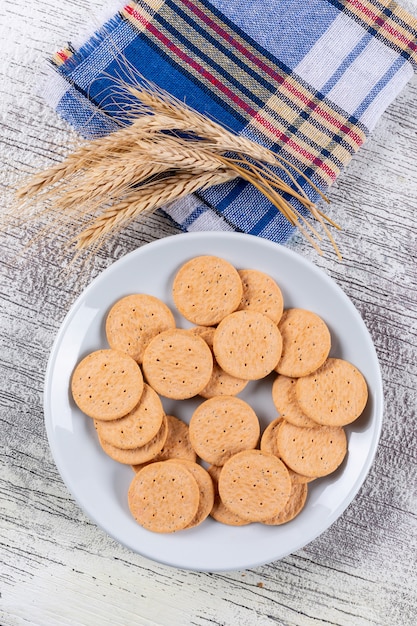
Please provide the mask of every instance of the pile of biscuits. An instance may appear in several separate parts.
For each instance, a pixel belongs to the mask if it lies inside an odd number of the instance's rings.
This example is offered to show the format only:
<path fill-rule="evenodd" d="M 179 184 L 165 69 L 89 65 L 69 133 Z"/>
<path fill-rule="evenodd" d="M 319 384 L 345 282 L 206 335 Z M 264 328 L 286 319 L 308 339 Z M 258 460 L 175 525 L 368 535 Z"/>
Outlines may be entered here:
<path fill-rule="evenodd" d="M 347 440 L 344 428 L 362 414 L 368 399 L 367 383 L 360 371 L 346 360 L 330 357 L 331 335 L 326 323 L 316 313 L 298 308 L 285 308 L 279 285 L 269 275 L 254 269 L 238 270 L 226 260 L 217 256 L 203 255 L 189 260 L 177 270 L 171 287 L 175 308 L 192 327 L 178 328 L 172 310 L 161 300 L 148 294 L 132 294 L 119 299 L 106 314 L 105 327 L 109 347 L 91 352 L 76 365 L 71 382 L 72 397 L 80 410 L 93 419 L 99 442 L 104 452 L 116 461 L 132 466 L 135 473 L 127 495 L 130 512 L 145 529 L 165 533 L 196 527 L 209 516 L 225 524 L 238 526 L 256 522 L 277 526 L 290 521 L 304 508 L 309 482 L 334 472 L 342 464 L 347 451 Z M 237 395 L 251 382 L 266 379 L 271 381 L 271 395 L 277 412 L 262 433 L 259 419 L 251 406 Z M 177 416 L 165 414 L 161 396 L 179 401 L 197 397 L 202 398 L 188 424 Z"/>

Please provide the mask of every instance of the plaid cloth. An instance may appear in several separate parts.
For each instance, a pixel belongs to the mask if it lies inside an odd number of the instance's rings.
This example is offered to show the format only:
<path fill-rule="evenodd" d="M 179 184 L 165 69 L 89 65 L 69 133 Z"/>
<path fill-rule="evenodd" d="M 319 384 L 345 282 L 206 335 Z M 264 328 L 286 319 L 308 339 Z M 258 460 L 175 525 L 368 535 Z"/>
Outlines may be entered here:
<path fill-rule="evenodd" d="M 124 97 L 117 84 L 120 79 L 130 82 L 138 80 L 138 73 L 225 126 L 274 150 L 303 172 L 325 193 L 373 129 L 382 113 L 411 78 L 417 66 L 417 20 L 395 3 L 388 0 L 214 0 L 137 0 L 123 5 L 114 0 L 114 14 L 78 49 L 71 45 L 55 54 L 53 61 L 54 71 L 48 81 L 45 97 L 61 116 L 88 139 L 115 130 L 114 118 L 123 115 Z M 234 230 L 254 234 L 280 242 L 287 240 L 293 229 L 284 217 L 252 186 L 239 179 L 172 203 L 163 210 L 184 230 Z M 318 201 L 317 195 L 301 176 L 295 178 L 312 200 Z M 298 200 L 289 199 L 301 211 Z"/>

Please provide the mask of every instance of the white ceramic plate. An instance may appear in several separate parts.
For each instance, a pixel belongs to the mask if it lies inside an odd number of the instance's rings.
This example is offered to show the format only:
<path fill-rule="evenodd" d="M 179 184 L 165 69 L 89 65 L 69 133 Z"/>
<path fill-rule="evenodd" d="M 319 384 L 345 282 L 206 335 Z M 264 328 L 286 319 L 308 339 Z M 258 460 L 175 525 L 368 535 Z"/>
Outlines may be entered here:
<path fill-rule="evenodd" d="M 261 238 L 237 233 L 187 233 L 168 237 L 146 245 L 117 261 L 93 281 L 73 305 L 62 325 L 54 344 L 46 373 L 44 401 L 46 429 L 54 459 L 65 483 L 86 514 L 112 537 L 134 551 L 155 561 L 181 568 L 202 571 L 222 571 L 244 569 L 279 559 L 303 547 L 323 532 L 339 517 L 355 496 L 364 480 L 373 461 L 380 434 L 383 410 L 383 396 L 380 370 L 372 340 L 356 308 L 340 288 L 321 270 L 292 251 Z M 74 365 L 89 352 L 107 346 L 104 331 L 105 313 L 117 299 L 130 293 L 139 292 L 152 294 L 162 299 L 174 310 L 171 289 L 174 274 L 184 261 L 201 254 L 211 254 L 223 257 L 239 268 L 253 268 L 269 273 L 281 287 L 286 307 L 303 307 L 318 313 L 329 326 L 332 337 L 332 355 L 349 360 L 363 372 L 369 386 L 369 401 L 363 415 L 346 429 L 348 436 L 348 454 L 342 466 L 331 476 L 314 481 L 310 486 L 307 503 L 300 515 L 289 523 L 276 527 L 254 524 L 242 527 L 230 527 L 208 519 L 199 527 L 174 534 L 155 534 L 145 530 L 135 522 L 128 509 L 126 493 L 133 474 L 131 467 L 116 463 L 104 454 L 97 441 L 92 421 L 77 409 L 71 397 L 69 384 Z M 277 415 L 272 402 L 269 381 L 253 382 L 239 395 L 252 405 L 264 426 Z M 175 402 L 162 399 L 166 410 L 188 421 L 197 401 Z M 189 325 L 176 313 L 178 326 Z"/>

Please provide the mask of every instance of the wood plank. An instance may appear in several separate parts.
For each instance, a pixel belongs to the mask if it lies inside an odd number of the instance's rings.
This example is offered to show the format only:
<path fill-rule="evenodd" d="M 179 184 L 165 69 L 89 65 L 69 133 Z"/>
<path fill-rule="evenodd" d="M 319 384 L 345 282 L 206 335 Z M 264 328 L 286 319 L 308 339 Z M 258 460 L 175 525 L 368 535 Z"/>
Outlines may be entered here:
<path fill-rule="evenodd" d="M 53 460 L 44 428 L 42 402 L 44 374 L 52 343 L 69 307 L 87 284 L 114 261 L 143 244 L 177 231 L 165 218 L 156 215 L 134 225 L 104 247 L 89 266 L 77 262 L 69 270 L 61 252 L 66 233 L 47 235 L 40 246 L 28 247 L 37 228 L 25 224 L 0 235 L 0 623 L 9 626 L 82 626 L 111 625 L 210 626 L 314 626 L 330 624 L 340 626 L 414 626 L 417 609 L 417 581 L 415 558 L 417 547 L 417 435 L 416 422 L 417 390 L 417 227 L 417 76 L 386 111 L 373 134 L 331 191 L 329 214 L 343 225 L 336 238 L 345 259 L 339 263 L 325 241 L 325 257 L 320 257 L 298 236 L 288 245 L 318 265 L 339 284 L 359 309 L 374 341 L 381 364 L 386 400 L 384 426 L 374 465 L 356 498 L 337 522 L 304 549 L 280 561 L 246 571 L 217 574 L 188 572 L 151 562 L 116 543 L 86 517 L 64 485 Z M 0 6 L 0 164 L 0 193 L 2 206 L 6 208 L 21 177 L 62 158 L 75 134 L 36 96 L 39 75 L 44 73 L 45 59 L 86 21 L 94 22 L 106 3 L 99 0 L 67 0 L 58 6 L 51 0 L 3 0 Z M 417 2 L 402 3 L 417 14 Z"/>

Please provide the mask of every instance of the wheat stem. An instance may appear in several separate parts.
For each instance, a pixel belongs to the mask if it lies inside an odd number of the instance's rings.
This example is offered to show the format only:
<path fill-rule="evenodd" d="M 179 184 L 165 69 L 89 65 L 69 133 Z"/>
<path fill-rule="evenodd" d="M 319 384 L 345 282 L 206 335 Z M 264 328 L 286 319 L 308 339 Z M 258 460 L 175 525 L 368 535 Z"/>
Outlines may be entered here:
<path fill-rule="evenodd" d="M 326 197 L 304 173 L 287 159 L 254 141 L 236 134 L 157 88 L 123 85 L 134 101 L 130 106 L 132 117 L 114 133 L 89 141 L 82 142 L 63 161 L 34 176 L 17 191 L 16 198 L 25 209 L 34 199 L 43 203 L 42 212 L 55 214 L 55 219 L 62 222 L 74 220 L 85 225 L 84 230 L 73 238 L 78 249 L 99 245 L 108 234 L 115 232 L 135 218 L 196 191 L 240 177 L 252 185 L 261 193 L 294 225 L 312 242 L 312 237 L 321 239 L 320 235 L 305 217 L 282 196 L 287 194 L 301 203 L 319 223 L 340 257 L 337 247 L 325 222 L 333 226 L 339 227 L 316 206 L 296 179 L 295 174 L 307 181 L 311 187 L 327 201 Z M 284 172 L 289 183 L 280 177 L 276 170 Z"/>
<path fill-rule="evenodd" d="M 75 237 L 77 248 L 84 248 L 104 238 L 110 233 L 123 227 L 138 216 L 161 207 L 169 202 L 176 200 L 202 189 L 229 181 L 235 178 L 235 174 L 228 171 L 217 171 L 202 174 L 198 177 L 193 173 L 181 172 L 167 180 L 158 181 L 142 187 L 139 193 L 131 195 L 128 200 L 119 203 L 105 210 L 102 215 L 83 231 Z"/>

